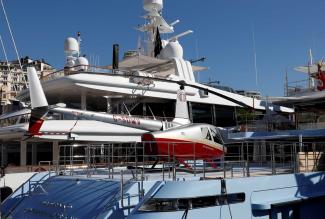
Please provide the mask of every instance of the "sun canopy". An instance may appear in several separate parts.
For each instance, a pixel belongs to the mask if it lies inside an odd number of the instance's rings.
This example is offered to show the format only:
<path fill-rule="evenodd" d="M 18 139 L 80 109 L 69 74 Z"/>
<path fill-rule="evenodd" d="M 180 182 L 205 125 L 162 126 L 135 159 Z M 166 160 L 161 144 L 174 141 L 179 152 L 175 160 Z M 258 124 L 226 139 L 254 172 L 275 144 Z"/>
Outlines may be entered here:
<path fill-rule="evenodd" d="M 134 71 L 142 70 L 143 71 L 147 71 L 153 73 L 165 72 L 165 74 L 171 74 L 175 73 L 174 65 L 172 61 L 170 60 L 164 60 L 142 55 L 141 54 L 137 54 L 137 55 L 130 57 L 124 59 L 120 61 L 119 65 L 119 69 L 121 70 Z M 198 66 L 194 66 L 192 65 L 193 72 L 208 70 L 207 69 L 206 67 Z M 109 66 L 104 67 L 108 69 L 112 69 L 112 68 L 111 64 L 110 66 Z"/>

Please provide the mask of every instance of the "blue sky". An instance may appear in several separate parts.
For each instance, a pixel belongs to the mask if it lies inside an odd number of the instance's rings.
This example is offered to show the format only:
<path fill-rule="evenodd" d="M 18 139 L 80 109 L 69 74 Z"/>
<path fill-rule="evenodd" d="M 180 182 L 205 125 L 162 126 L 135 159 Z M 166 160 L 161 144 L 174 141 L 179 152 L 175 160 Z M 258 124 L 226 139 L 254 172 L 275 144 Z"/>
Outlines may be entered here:
<path fill-rule="evenodd" d="M 264 95 L 283 95 L 284 73 L 288 68 L 289 80 L 298 80 L 306 78 L 305 74 L 293 72 L 293 68 L 307 63 L 309 47 L 313 50 L 314 59 L 322 59 L 325 55 L 325 0 L 184 0 L 165 0 L 164 18 L 171 22 L 177 19 L 182 20 L 176 27 L 176 34 L 192 28 L 194 34 L 184 37 L 180 41 L 184 48 L 185 57 L 189 59 L 203 56 L 207 57 L 207 61 L 201 65 L 207 66 L 211 70 L 200 73 L 200 81 L 206 81 L 210 78 L 237 89 L 254 89 L 261 90 Z M 77 31 L 81 31 L 83 40 L 82 51 L 90 57 L 99 56 L 99 65 L 111 64 L 112 43 L 120 43 L 121 52 L 128 50 L 135 49 L 137 44 L 138 34 L 134 27 L 144 22 L 140 16 L 144 14 L 142 7 L 142 0 L 31 0 L 27 1 L 17 0 L 4 0 L 7 11 L 21 56 L 29 56 L 33 58 L 43 58 L 58 69 L 62 68 L 64 61 L 63 44 L 65 37 L 74 36 Z M 0 18 L 0 27 L 10 59 L 14 60 L 15 56 L 2 12 Z M 258 85 L 256 85 L 254 68 L 252 26 L 254 26 L 256 46 L 258 71 Z M 4 58 L 0 52 L 0 59 Z"/>

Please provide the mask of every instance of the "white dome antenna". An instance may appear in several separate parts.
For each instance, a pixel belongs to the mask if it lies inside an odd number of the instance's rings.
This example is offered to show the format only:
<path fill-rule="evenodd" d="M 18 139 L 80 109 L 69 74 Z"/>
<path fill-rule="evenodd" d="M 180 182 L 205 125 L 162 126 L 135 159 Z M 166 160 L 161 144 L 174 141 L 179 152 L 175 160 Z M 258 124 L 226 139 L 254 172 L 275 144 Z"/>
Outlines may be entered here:
<path fill-rule="evenodd" d="M 79 45 L 78 41 L 74 38 L 73 37 L 69 37 L 65 40 L 64 45 L 64 51 L 66 55 L 66 60 L 65 67 L 70 68 L 68 69 L 73 70 L 73 66 L 75 65 L 75 61 L 79 55 Z"/>
<path fill-rule="evenodd" d="M 144 10 L 148 11 L 149 12 L 158 12 L 162 10 L 163 8 L 163 0 L 144 0 L 144 7 L 143 5 Z"/>
<path fill-rule="evenodd" d="M 74 38 L 73 37 L 69 37 L 65 40 L 64 45 L 64 52 L 68 55 L 75 55 L 79 53 L 79 45 L 78 41 Z"/>
<path fill-rule="evenodd" d="M 80 71 L 87 71 L 89 67 L 89 64 L 88 60 L 84 57 L 78 57 L 75 62 L 76 69 Z"/>

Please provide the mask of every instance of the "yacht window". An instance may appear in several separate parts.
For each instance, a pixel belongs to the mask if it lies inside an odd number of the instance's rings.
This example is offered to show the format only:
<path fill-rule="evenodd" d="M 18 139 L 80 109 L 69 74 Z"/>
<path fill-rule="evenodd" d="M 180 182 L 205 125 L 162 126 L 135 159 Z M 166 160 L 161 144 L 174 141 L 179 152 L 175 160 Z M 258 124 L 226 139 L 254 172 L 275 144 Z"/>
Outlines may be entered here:
<path fill-rule="evenodd" d="M 22 115 L 20 118 L 19 124 L 20 123 L 25 123 L 29 122 L 29 120 L 30 114 L 25 114 L 27 115 Z"/>
<path fill-rule="evenodd" d="M 187 209 L 193 209 L 210 207 L 241 203 L 245 201 L 245 193 L 236 193 L 234 194 L 223 195 L 200 197 L 196 198 L 180 199 L 162 200 L 153 198 L 149 200 L 140 207 L 138 211 L 147 212 L 158 212 L 183 211 Z"/>
<path fill-rule="evenodd" d="M 7 118 L 0 120 L 0 126 L 3 127 L 14 125 L 18 124 L 23 123 L 29 122 L 30 114 L 26 114 L 24 115 L 20 115 Z"/>

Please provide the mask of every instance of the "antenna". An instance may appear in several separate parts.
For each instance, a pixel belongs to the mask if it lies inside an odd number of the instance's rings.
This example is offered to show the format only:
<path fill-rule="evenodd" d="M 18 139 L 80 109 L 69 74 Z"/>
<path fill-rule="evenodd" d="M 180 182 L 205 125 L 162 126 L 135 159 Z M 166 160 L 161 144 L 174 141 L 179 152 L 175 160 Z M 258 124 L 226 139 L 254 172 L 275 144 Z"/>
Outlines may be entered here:
<path fill-rule="evenodd" d="M 313 58 L 312 49 L 309 49 L 309 56 L 310 60 L 308 61 L 310 61 L 310 65 L 313 65 Z"/>
<path fill-rule="evenodd" d="M 285 76 L 285 86 L 284 95 L 287 96 L 288 96 L 288 71 L 286 67 Z"/>
<path fill-rule="evenodd" d="M 253 22 L 252 24 L 252 33 L 253 47 L 254 63 L 255 74 L 255 78 L 256 86 L 258 85 L 258 76 L 257 61 L 256 45 L 255 38 L 255 30 Z"/>
<path fill-rule="evenodd" d="M 178 19 L 173 22 L 169 24 L 171 25 L 169 26 L 174 26 L 180 22 L 180 20 Z"/>
<path fill-rule="evenodd" d="M 198 60 L 199 59 L 198 44 L 198 39 L 196 39 L 195 44 L 196 59 Z M 198 71 L 197 74 L 197 80 L 199 84 L 200 81 L 200 71 Z"/>
<path fill-rule="evenodd" d="M 78 57 L 80 57 L 81 53 L 81 41 L 82 43 L 81 34 L 79 30 L 77 33 L 77 38 L 79 49 L 78 53 L 77 54 Z"/>
<path fill-rule="evenodd" d="M 188 30 L 188 31 L 183 32 L 179 34 L 168 39 L 167 41 L 172 42 L 172 41 L 176 41 L 180 38 L 185 36 L 189 34 L 191 34 L 194 32 L 192 30 Z"/>
<path fill-rule="evenodd" d="M 308 88 L 310 89 L 314 87 L 315 87 L 315 81 L 313 77 L 311 75 L 311 67 L 313 66 L 314 62 L 313 58 L 312 49 L 309 49 L 309 55 L 308 70 Z"/>
<path fill-rule="evenodd" d="M 141 37 L 139 33 L 138 35 L 137 44 L 137 48 L 136 46 L 138 54 L 140 54 L 141 48 Z"/>

